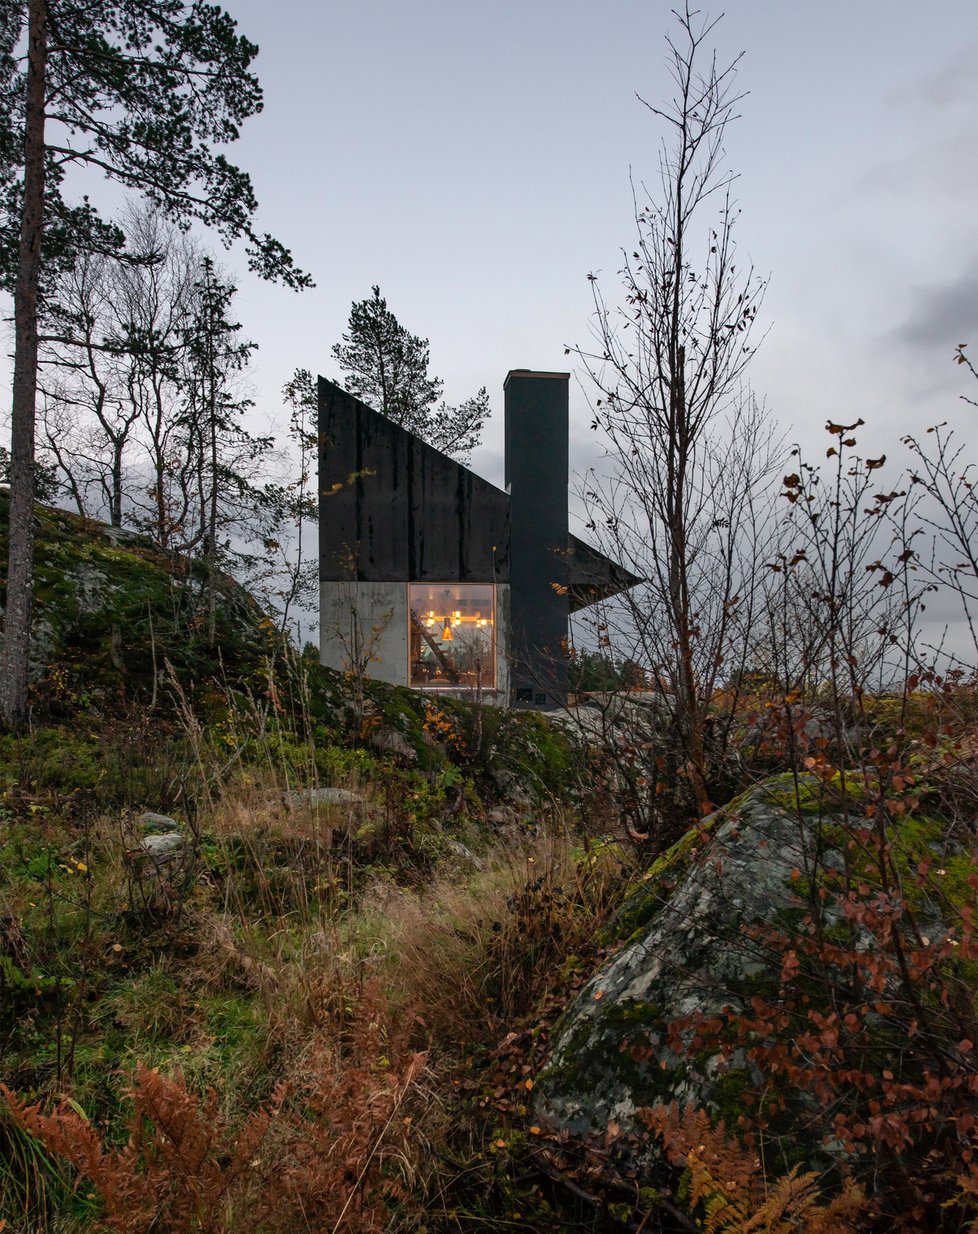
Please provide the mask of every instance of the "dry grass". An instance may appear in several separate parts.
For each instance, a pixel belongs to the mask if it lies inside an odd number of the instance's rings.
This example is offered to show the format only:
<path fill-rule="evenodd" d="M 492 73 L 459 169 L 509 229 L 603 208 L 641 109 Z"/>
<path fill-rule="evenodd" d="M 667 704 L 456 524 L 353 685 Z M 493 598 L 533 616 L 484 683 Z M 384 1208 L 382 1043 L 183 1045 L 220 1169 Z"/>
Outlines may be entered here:
<path fill-rule="evenodd" d="M 488 1039 L 502 1023 L 531 1012 L 555 987 L 568 957 L 590 953 L 596 928 L 604 919 L 625 878 L 624 855 L 615 849 L 600 847 L 578 851 L 565 832 L 534 836 L 517 848 L 501 843 L 487 856 L 485 868 L 461 881 L 456 873 L 439 874 L 422 890 L 408 890 L 377 881 L 368 890 L 350 935 L 360 953 L 383 974 L 399 1004 L 415 1006 L 435 1041 L 445 1044 Z"/>
<path fill-rule="evenodd" d="M 200 756 L 199 788 L 174 815 L 185 820 L 194 869 L 170 915 L 143 915 L 133 897 L 131 852 L 141 836 L 131 816 L 90 819 L 79 832 L 69 816 L 18 828 L 25 841 L 24 861 L 37 862 L 49 846 L 58 864 L 44 891 L 27 875 L 0 888 L 0 912 L 29 936 L 24 968 L 54 963 L 72 978 L 60 988 L 61 1010 L 31 1009 L 71 1047 L 50 1081 L 29 1085 L 36 1094 L 70 1094 L 85 1117 L 115 1136 L 125 1116 L 127 1082 L 140 1067 L 161 1077 L 168 1095 L 192 1112 L 202 1100 L 230 1137 L 284 1085 L 293 1096 L 264 1142 L 262 1165 L 272 1179 L 288 1171 L 300 1192 L 315 1172 L 303 1146 L 303 1120 L 308 1119 L 320 1150 L 335 1166 L 333 1192 L 369 1171 L 350 1194 L 380 1223 L 390 1202 L 419 1203 L 448 1145 L 478 1134 L 474 1124 L 463 1131 L 447 1069 L 462 1055 L 496 1039 L 558 988 L 567 957 L 592 955 L 593 933 L 623 889 L 625 855 L 612 846 L 577 847 L 562 819 L 543 820 L 532 834 L 488 834 L 434 778 L 413 777 L 410 803 L 397 799 L 408 772 L 393 784 L 339 759 L 332 784 L 362 796 L 361 803 L 317 805 L 288 796 L 318 783 L 314 765 L 297 774 L 270 741 L 256 760 L 228 768 L 211 735 L 189 732 Z M 332 1230 L 348 1220 L 324 1192 L 313 1189 Z M 203 1182 L 181 1164 L 176 1174 L 191 1191 Z M 137 1161 L 119 1164 L 127 1186 L 143 1168 Z M 458 852 L 459 835 L 479 851 L 474 862 Z M 72 1219 L 74 1202 L 57 1207 L 52 1219 Z M 372 1092 L 373 1112 L 363 1109 L 359 1095 Z M 429 1067 L 410 1061 L 429 1049 Z M 302 1215 L 290 1213 L 291 1228 L 301 1228 Z M 29 1083 L 7 1072 L 23 1092 Z"/>

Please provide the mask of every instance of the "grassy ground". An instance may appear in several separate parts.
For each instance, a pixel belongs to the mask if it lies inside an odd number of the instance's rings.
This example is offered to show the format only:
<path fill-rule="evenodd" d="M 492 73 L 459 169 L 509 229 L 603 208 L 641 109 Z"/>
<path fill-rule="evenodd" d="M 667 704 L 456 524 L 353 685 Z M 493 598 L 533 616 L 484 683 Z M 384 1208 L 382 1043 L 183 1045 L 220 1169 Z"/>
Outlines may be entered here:
<path fill-rule="evenodd" d="M 528 1099 L 550 1016 L 596 961 L 595 935 L 630 874 L 627 854 L 581 829 L 572 792 L 557 796 L 545 783 L 565 781 L 572 754 L 565 740 L 532 722 L 505 738 L 495 717 L 491 752 L 466 745 L 465 714 L 428 710 L 417 717 L 419 754 L 413 761 L 330 740 L 309 694 L 304 724 L 238 698 L 202 723 L 187 704 L 164 716 L 134 707 L 112 718 L 77 711 L 72 725 L 52 725 L 0 743 L 0 1080 L 27 1100 L 60 1101 L 68 1135 L 94 1128 L 106 1147 L 122 1153 L 132 1118 L 134 1078 L 145 1068 L 196 1097 L 212 1091 L 210 1154 L 229 1171 L 233 1145 L 261 1110 L 273 1111 L 256 1158 L 267 1162 L 230 1197 L 195 1197 L 195 1205 L 238 1208 L 233 1229 L 560 1229 L 549 1188 L 527 1173 Z M 6 1114 L 0 1120 L 0 1208 L 8 1231 L 82 1231 L 107 1218 L 118 1229 L 141 1229 L 139 1188 L 159 1144 L 144 1145 L 140 1161 L 115 1159 L 106 1178 L 84 1180 Z M 317 1187 L 304 1191 L 307 1215 L 283 1210 L 257 1218 L 255 1182 L 305 1168 L 298 1142 L 318 1145 Z M 141 811 L 168 811 L 180 824 L 186 849 L 159 870 L 141 850 Z M 205 1173 L 187 1146 L 155 1183 L 172 1191 Z M 501 799 L 492 778 L 507 759 L 531 792 L 518 805 Z M 302 791 L 329 786 L 356 798 L 334 805 L 305 800 Z M 151 1225 L 153 1229 L 210 1228 L 199 1215 Z M 157 1109 L 135 1134 L 162 1127 Z M 115 1218 L 112 1187 L 125 1196 Z"/>

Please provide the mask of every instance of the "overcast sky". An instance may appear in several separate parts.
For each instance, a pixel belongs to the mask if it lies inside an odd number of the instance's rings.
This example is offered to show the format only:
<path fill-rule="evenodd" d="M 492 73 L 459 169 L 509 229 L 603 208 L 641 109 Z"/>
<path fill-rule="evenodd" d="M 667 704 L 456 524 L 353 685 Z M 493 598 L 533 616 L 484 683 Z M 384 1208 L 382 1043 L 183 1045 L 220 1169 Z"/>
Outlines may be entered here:
<path fill-rule="evenodd" d="M 249 121 L 229 155 L 252 174 L 260 206 L 258 226 L 278 236 L 316 280 L 316 288 L 298 295 L 247 275 L 240 251 L 221 255 L 240 287 L 237 310 L 248 337 L 260 345 L 251 371 L 260 418 L 284 422 L 280 388 L 296 366 L 338 377 L 330 352 L 345 328 L 351 304 L 378 283 L 402 325 L 431 340 L 432 365 L 454 403 L 487 386 L 494 414 L 472 466 L 502 483 L 502 381 L 510 367 L 560 370 L 574 365 L 564 348 L 589 341 L 590 273 L 599 273 L 606 300 L 615 303 L 622 247 L 632 248 L 634 229 L 630 176 L 655 192 L 662 126 L 635 95 L 657 105 L 670 91 L 664 35 L 676 23 L 665 0 L 223 0 L 244 34 L 261 47 L 255 66 L 265 91 L 265 111 Z M 978 71 L 978 5 L 967 0 L 732 0 L 701 11 L 722 18 L 715 35 L 721 63 L 744 51 L 737 87 L 747 92 L 726 141 L 729 166 L 737 173 L 739 255 L 770 281 L 757 325 L 767 336 L 749 372 L 751 383 L 788 435 L 821 452 L 824 420 L 867 420 L 866 448 L 949 416 L 968 421 L 956 396 L 968 388 L 963 371 L 951 363 L 956 344 L 970 341 L 978 353 Z M 582 469 L 593 457 L 586 392 L 572 385 L 572 464 Z"/>
<path fill-rule="evenodd" d="M 346 325 L 351 304 L 378 282 L 402 325 L 431 340 L 432 366 L 454 403 L 487 386 L 495 412 L 472 466 L 491 480 L 502 483 L 502 381 L 509 368 L 562 369 L 573 364 L 564 347 L 588 342 L 591 272 L 597 272 L 608 302 L 615 302 L 621 247 L 632 247 L 634 229 L 630 177 L 655 191 L 662 127 L 635 95 L 657 104 L 668 94 L 664 34 L 676 25 L 667 0 L 224 0 L 243 33 L 261 46 L 256 68 L 265 90 L 265 111 L 248 122 L 230 156 L 251 173 L 261 207 L 257 226 L 278 236 L 316 280 L 316 289 L 297 294 L 247 276 L 240 251 L 222 256 L 241 286 L 237 309 L 247 336 L 259 344 L 252 375 L 260 420 L 284 422 L 280 388 L 296 366 L 338 377 L 329 352 Z M 751 383 L 788 435 L 821 454 L 825 419 L 868 421 L 863 440 L 868 453 L 891 452 L 899 435 L 951 417 L 975 438 L 960 392 L 975 393 L 951 358 L 958 342 L 978 347 L 978 71 L 978 6 L 971 0 L 731 0 L 702 10 L 723 17 L 715 35 L 721 62 L 743 52 L 738 86 L 748 92 L 725 143 L 742 213 L 737 224 L 740 258 L 771 280 L 758 323 L 767 336 L 750 370 Z M 586 392 L 572 384 L 572 464 L 581 470 L 593 457 Z"/>
<path fill-rule="evenodd" d="M 635 93 L 655 104 L 667 93 L 664 34 L 674 20 L 661 0 L 229 0 L 241 31 L 262 48 L 256 66 L 267 96 L 263 114 L 248 123 L 233 156 L 252 173 L 261 207 L 260 224 L 286 242 L 318 286 L 299 295 L 241 277 L 240 315 L 259 348 L 254 375 L 261 405 L 275 414 L 278 388 L 295 365 L 334 374 L 330 351 L 345 326 L 351 304 L 378 282 L 402 324 L 431 340 L 433 366 L 454 402 L 487 385 L 496 415 L 473 466 L 497 482 L 501 476 L 501 385 L 509 368 L 565 369 L 564 347 L 588 340 L 589 272 L 600 272 L 606 296 L 614 298 L 621 246 L 631 246 L 633 229 L 629 174 L 655 188 L 661 129 Z M 767 333 L 750 378 L 790 435 L 820 446 L 825 418 L 866 418 L 874 433 L 890 435 L 957 414 L 956 393 L 967 388 L 952 360 L 954 345 L 971 340 L 978 352 L 978 179 L 975 131 L 978 103 L 978 5 L 952 0 L 731 0 L 716 34 L 721 59 L 745 51 L 738 82 L 748 93 L 726 143 L 742 213 L 737 226 L 741 257 L 771 279 L 759 321 Z M 577 391 L 572 412 L 575 459 L 584 463 L 589 444 L 586 400 Z"/>

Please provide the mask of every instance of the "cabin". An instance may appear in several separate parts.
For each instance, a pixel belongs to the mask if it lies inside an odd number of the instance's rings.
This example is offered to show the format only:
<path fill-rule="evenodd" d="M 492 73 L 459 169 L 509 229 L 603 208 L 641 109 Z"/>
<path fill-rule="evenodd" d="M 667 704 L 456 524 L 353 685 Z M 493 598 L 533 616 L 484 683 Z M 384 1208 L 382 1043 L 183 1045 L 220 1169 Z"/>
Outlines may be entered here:
<path fill-rule="evenodd" d="M 550 710 L 566 704 L 569 614 L 634 585 L 639 579 L 568 531 L 568 373 L 512 370 L 505 380 L 505 492 L 435 449 L 328 380 L 319 377 L 320 653 L 324 665 L 418 690 L 458 694 L 503 705 Z"/>

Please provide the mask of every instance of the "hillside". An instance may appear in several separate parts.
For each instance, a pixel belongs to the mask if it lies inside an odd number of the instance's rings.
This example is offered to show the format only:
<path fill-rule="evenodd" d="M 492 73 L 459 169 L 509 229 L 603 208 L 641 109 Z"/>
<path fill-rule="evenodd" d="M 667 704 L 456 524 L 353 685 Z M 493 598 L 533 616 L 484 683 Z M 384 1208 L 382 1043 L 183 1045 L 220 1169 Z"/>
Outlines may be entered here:
<path fill-rule="evenodd" d="M 182 682 L 225 674 L 238 683 L 251 680 L 274 648 L 274 625 L 247 593 L 228 576 L 219 578 L 219 615 L 216 647 L 207 647 L 201 611 L 202 567 L 186 559 L 161 553 L 148 539 L 47 505 L 36 507 L 36 594 L 31 676 L 34 703 L 44 711 L 84 702 L 114 708 L 127 702 L 146 702 L 156 697 L 168 663 Z M 0 560 L 6 563 L 8 491 L 0 487 Z"/>
<path fill-rule="evenodd" d="M 966 683 L 884 697 L 804 701 L 762 682 L 742 706 L 723 773 L 727 804 L 692 819 L 665 700 L 647 692 L 604 693 L 561 719 L 415 694 L 326 669 L 277 640 L 273 624 L 241 587 L 224 579 L 216 646 L 202 637 L 199 574 L 140 540 L 44 507 L 38 511 L 38 644 L 30 731 L 0 737 L 0 1180 L 0 1230 L 31 1233 L 222 1234 L 559 1231 L 960 1231 L 975 1217 L 978 1065 L 975 813 L 978 800 L 974 689 Z"/>
<path fill-rule="evenodd" d="M 438 1127 L 479 1053 L 485 1063 L 510 1026 L 565 980 L 564 958 L 587 940 L 621 862 L 613 853 L 593 863 L 573 837 L 580 761 L 573 741 L 539 717 L 436 700 L 333 673 L 278 641 L 273 624 L 233 580 L 222 580 L 217 646 L 207 648 L 199 618 L 200 575 L 188 562 L 165 557 L 142 539 L 43 506 L 38 510 L 36 643 L 30 733 L 0 736 L 0 1076 L 19 1100 L 70 1098 L 70 1107 L 115 1138 L 129 1116 L 129 1089 L 157 1072 L 197 1094 L 212 1085 L 218 1106 L 207 1115 L 214 1152 L 231 1153 L 229 1135 L 286 1085 L 296 1093 L 274 1122 L 274 1142 L 310 1141 L 304 1205 L 337 1219 L 346 1198 L 357 1229 L 369 1229 L 397 1194 L 390 1161 L 421 1171 L 425 1186 L 454 1186 L 454 1174 L 426 1156 L 426 1136 L 437 1134 L 476 1164 L 490 1186 L 487 1212 L 506 1205 L 487 1146 L 494 1112 L 484 1086 L 457 1111 L 458 1128 Z M 94 1229 L 103 1217 L 115 1228 L 137 1229 L 153 1186 L 132 1163 L 118 1166 L 126 1216 L 113 1218 L 107 1192 L 73 1189 L 68 1163 L 4 1112 L 0 1120 L 0 1212 L 7 1231 Z M 376 1154 L 356 1196 L 345 1192 L 336 1153 L 363 1153 L 386 1124 L 392 1099 L 426 1127 L 419 1139 L 400 1129 Z M 268 1213 L 263 1228 L 293 1228 L 294 1207 L 284 1206 L 279 1227 Z M 270 1195 L 283 1160 L 273 1153 L 263 1183 Z M 167 1093 L 192 1118 L 195 1098 Z"/>

